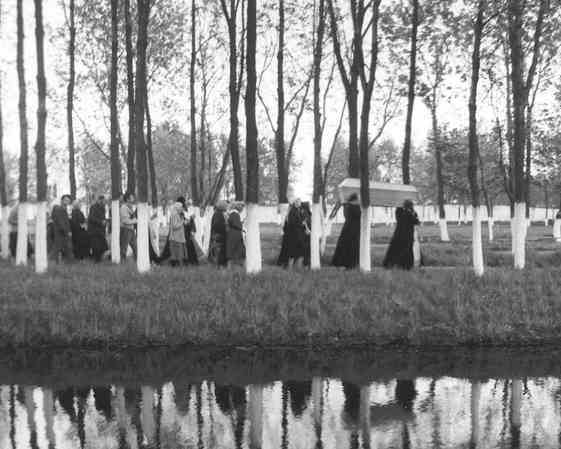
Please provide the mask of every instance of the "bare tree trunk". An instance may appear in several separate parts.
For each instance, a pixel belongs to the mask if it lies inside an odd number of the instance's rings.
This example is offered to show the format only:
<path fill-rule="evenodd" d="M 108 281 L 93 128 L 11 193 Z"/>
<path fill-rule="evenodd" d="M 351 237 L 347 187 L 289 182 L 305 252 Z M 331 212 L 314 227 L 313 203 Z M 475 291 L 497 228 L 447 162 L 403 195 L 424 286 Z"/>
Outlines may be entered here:
<path fill-rule="evenodd" d="M 138 201 L 137 210 L 137 268 L 140 273 L 146 272 L 150 270 L 149 249 L 149 236 L 148 232 L 149 212 L 147 203 L 148 197 L 148 185 L 147 154 L 144 136 L 144 126 L 146 90 L 146 62 L 147 34 L 150 6 L 150 0 L 137 0 L 138 16 L 138 26 L 136 72 L 135 110 L 136 146 L 137 186 Z"/>
<path fill-rule="evenodd" d="M 111 199 L 112 197 L 111 212 L 112 221 L 111 226 L 111 247 L 112 263 L 120 263 L 120 233 L 119 202 L 121 191 L 121 166 L 119 154 L 118 137 L 118 113 L 117 109 L 118 57 L 118 0 L 111 0 L 111 17 L 112 39 L 110 78 L 110 154 L 111 176 Z"/>
<path fill-rule="evenodd" d="M 208 100 L 207 90 L 208 86 L 205 61 L 201 60 L 202 89 L 201 113 L 200 124 L 200 128 L 199 130 L 200 134 L 199 141 L 201 161 L 200 167 L 199 188 L 200 202 L 202 203 L 204 197 L 205 185 L 205 175 L 207 159 L 206 150 L 207 152 L 206 141 L 206 129 L 205 125 L 206 121 L 206 112 Z M 205 55 L 201 55 L 201 59 L 205 59 Z M 210 165 L 209 170 L 210 172 Z"/>
<path fill-rule="evenodd" d="M 437 196 L 439 212 L 439 222 L 441 234 L 441 240 L 446 242 L 450 240 L 448 233 L 445 210 L 444 187 L 442 168 L 442 152 L 440 144 L 440 140 L 436 106 L 436 98 L 437 94 L 436 89 L 434 87 L 432 96 L 431 109 L 433 141 L 436 166 Z"/>
<path fill-rule="evenodd" d="M 2 103 L 3 93 L 1 76 L 0 79 L 0 202 L 2 217 L 2 221 L 0 227 L 0 245 L 2 249 L 1 256 L 2 258 L 7 260 L 10 256 L 9 247 L 9 225 L 8 221 L 9 209 L 8 205 L 6 172 L 4 160 L 4 153 L 3 114 Z M 0 1 L 0 33 L 2 30 L 2 2 Z"/>
<path fill-rule="evenodd" d="M 230 132 L 228 140 L 228 151 L 232 161 L 235 195 L 237 201 L 243 201 L 243 185 L 239 149 L 239 122 L 238 113 L 244 62 L 243 46 L 243 35 L 242 38 L 242 51 L 240 57 L 240 70 L 238 76 L 238 59 L 237 36 L 237 19 L 239 4 L 239 0 L 230 0 L 230 8 L 227 7 L 226 0 L 220 0 L 222 9 L 228 26 L 229 44 L 229 70 Z M 242 0 L 242 19 L 244 5 Z"/>
<path fill-rule="evenodd" d="M 126 55 L 127 77 L 127 92 L 128 114 L 129 125 L 128 134 L 127 169 L 127 191 L 132 192 L 136 192 L 135 161 L 135 109 L 134 86 L 134 68 L 133 55 L 132 32 L 131 13 L 130 0 L 124 0 L 125 14 L 125 35 Z"/>
<path fill-rule="evenodd" d="M 525 213 L 529 225 L 530 215 L 531 178 L 532 179 L 531 173 L 532 151 L 532 130 L 533 108 L 531 104 L 527 109 L 526 120 L 526 140 L 525 157 L 526 161 L 525 166 L 525 188 L 524 197 L 526 205 L 526 209 Z"/>
<path fill-rule="evenodd" d="M 37 91 L 38 95 L 37 118 L 37 137 L 35 149 L 36 153 L 37 195 L 37 208 L 35 238 L 35 269 L 37 273 L 43 273 L 47 271 L 47 177 L 45 150 L 47 109 L 46 104 L 47 90 L 45 72 L 44 49 L 44 38 L 43 17 L 42 0 L 34 0 L 35 8 L 35 18 L 36 26 L 35 30 L 36 40 L 37 68 Z"/>
<path fill-rule="evenodd" d="M 193 202 L 195 205 L 199 205 L 199 199 L 197 175 L 198 170 L 197 161 L 197 149 L 196 126 L 196 110 L 195 87 L 196 44 L 196 1 L 192 0 L 191 5 L 191 49 L 190 72 L 190 122 L 191 126 L 190 137 L 191 188 L 191 193 Z"/>
<path fill-rule="evenodd" d="M 75 0 L 70 0 L 69 7 L 69 44 L 68 48 L 69 56 L 69 80 L 67 90 L 67 118 L 68 136 L 69 170 L 70 194 L 74 200 L 77 193 L 75 167 L 75 156 L 74 133 L 73 122 L 75 75 L 75 43 L 76 37 L 75 14 Z"/>
<path fill-rule="evenodd" d="M 259 170 L 258 147 L 258 132 L 256 120 L 256 45 L 257 37 L 256 30 L 257 26 L 256 15 L 256 0 L 247 0 L 247 77 L 245 101 L 246 123 L 246 168 L 247 178 L 246 182 L 247 224 L 247 248 L 246 271 L 250 273 L 260 272 L 262 267 L 258 210 L 259 192 Z"/>
<path fill-rule="evenodd" d="M 321 72 L 321 67 L 323 52 L 323 44 L 325 29 L 325 0 L 319 0 L 319 4 L 317 34 L 314 38 L 315 40 L 313 78 L 313 102 L 314 124 L 314 155 L 313 178 L 312 216 L 311 237 L 311 256 L 310 265 L 311 269 L 319 269 L 321 265 L 320 258 L 320 242 L 322 231 L 322 211 L 321 198 L 323 185 L 322 178 L 322 158 L 321 154 L 322 146 L 322 120 L 320 106 Z M 314 34 L 316 33 L 314 25 Z"/>
<path fill-rule="evenodd" d="M 18 232 L 16 258 L 16 265 L 27 265 L 27 258 L 28 232 L 27 225 L 28 177 L 28 125 L 26 113 L 27 108 L 26 97 L 26 86 L 24 60 L 24 32 L 23 9 L 23 0 L 17 0 L 17 67 L 19 90 L 19 104 L 20 144 L 19 175 L 19 195 L 18 218 Z"/>
<path fill-rule="evenodd" d="M 476 276 L 482 276 L 484 272 L 484 266 L 482 244 L 481 221 L 480 211 L 479 188 L 477 178 L 477 167 L 479 155 L 479 146 L 477 128 L 477 92 L 480 73 L 480 53 L 481 43 L 484 25 L 484 12 L 486 8 L 486 0 L 479 0 L 478 5 L 477 17 L 474 29 L 474 39 L 472 59 L 471 87 L 469 101 L 469 149 L 468 178 L 470 187 L 473 211 L 473 222 L 472 226 L 473 232 L 472 240 L 473 256 L 473 265 Z"/>
<path fill-rule="evenodd" d="M 146 139 L 147 158 L 149 173 L 151 192 L 151 203 L 152 207 L 157 208 L 158 204 L 158 193 L 156 177 L 156 173 L 153 153 L 152 136 L 152 123 L 149 104 L 148 93 L 148 89 L 145 89 L 145 99 L 146 121 Z"/>
<path fill-rule="evenodd" d="M 419 0 L 412 0 L 412 21 L 411 40 L 409 84 L 408 87 L 408 99 L 406 120 L 405 133 L 405 139 L 402 157 L 402 162 L 403 184 L 410 184 L 410 162 L 411 142 L 412 118 L 415 96 L 416 72 L 417 44 L 417 40 L 419 16 Z"/>
<path fill-rule="evenodd" d="M 278 41 L 277 68 L 277 126 L 275 132 L 275 148 L 277 165 L 278 183 L 278 200 L 279 204 L 284 204 L 288 203 L 287 191 L 288 189 L 288 173 L 286 159 L 285 136 L 285 104 L 284 81 L 284 67 L 285 33 L 285 13 L 284 0 L 279 0 L 278 5 L 279 22 Z"/>

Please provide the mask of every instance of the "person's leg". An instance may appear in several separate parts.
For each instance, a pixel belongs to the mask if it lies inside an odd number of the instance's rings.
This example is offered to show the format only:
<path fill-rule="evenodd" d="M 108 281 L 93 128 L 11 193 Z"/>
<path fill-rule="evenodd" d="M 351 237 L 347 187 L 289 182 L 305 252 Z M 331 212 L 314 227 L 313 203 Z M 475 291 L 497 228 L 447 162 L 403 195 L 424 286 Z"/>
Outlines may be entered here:
<path fill-rule="evenodd" d="M 133 256 L 136 261 L 137 258 L 137 248 L 136 235 L 134 231 L 130 230 L 130 235 L 129 244 L 133 252 Z"/>
<path fill-rule="evenodd" d="M 121 227 L 120 230 L 120 244 L 121 262 L 125 262 L 126 260 L 127 251 L 128 247 L 128 234 L 129 230 L 126 228 Z"/>
<path fill-rule="evenodd" d="M 14 258 L 16 257 L 17 243 L 17 232 L 10 232 L 9 237 L 9 243 L 10 253 L 13 259 Z"/>

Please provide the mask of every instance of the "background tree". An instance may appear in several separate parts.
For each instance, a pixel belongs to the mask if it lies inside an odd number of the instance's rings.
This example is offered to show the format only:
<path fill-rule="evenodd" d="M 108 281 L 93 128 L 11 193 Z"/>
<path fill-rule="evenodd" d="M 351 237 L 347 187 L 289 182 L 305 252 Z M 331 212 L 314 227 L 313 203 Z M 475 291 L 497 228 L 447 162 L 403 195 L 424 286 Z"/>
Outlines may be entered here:
<path fill-rule="evenodd" d="M 415 96 L 417 65 L 417 38 L 419 22 L 419 8 L 420 10 L 419 0 L 411 0 L 411 43 L 409 69 L 408 96 L 405 130 L 405 137 L 402 158 L 403 184 L 410 184 L 410 167 L 409 169 L 411 146 L 412 119 Z"/>
<path fill-rule="evenodd" d="M 239 149 L 239 121 L 238 112 L 243 80 L 245 53 L 245 38 L 246 28 L 244 14 L 245 0 L 229 0 L 229 8 L 226 0 L 220 0 L 221 7 L 227 24 L 228 32 L 229 62 L 229 98 L 230 132 L 228 142 L 228 151 L 232 161 L 233 175 L 235 190 L 235 197 L 237 201 L 243 200 L 243 187 Z M 239 22 L 241 22 L 241 36 L 238 36 Z"/>
<path fill-rule="evenodd" d="M 75 20 L 75 0 L 69 0 L 68 15 L 65 8 L 65 14 L 67 22 L 69 37 L 68 45 L 69 67 L 69 76 L 67 90 L 67 117 L 68 139 L 69 182 L 70 188 L 70 195 L 75 199 L 77 194 L 76 183 L 75 156 L 74 129 L 73 121 L 74 101 L 74 92 L 76 75 L 75 66 L 76 27 Z"/>
<path fill-rule="evenodd" d="M 147 97 L 146 88 L 146 51 L 148 43 L 148 26 L 150 11 L 150 0 L 137 0 L 137 11 L 138 29 L 136 58 L 135 109 L 135 131 L 136 135 L 135 142 L 136 151 L 137 187 L 138 202 L 137 207 L 137 268 L 140 273 L 146 272 L 150 270 L 148 225 L 149 221 L 148 196 L 148 173 L 146 144 L 144 134 L 145 102 Z"/>
<path fill-rule="evenodd" d="M 130 0 L 124 0 L 125 26 L 125 40 L 126 62 L 127 95 L 128 115 L 128 135 L 127 168 L 127 190 L 134 193 L 136 189 L 135 164 L 135 124 L 134 77 L 134 60 L 132 38 L 132 25 Z"/>
<path fill-rule="evenodd" d="M 196 114 L 195 80 L 195 73 L 197 49 L 196 27 L 197 15 L 196 0 L 192 0 L 191 5 L 191 47 L 190 70 L 189 87 L 190 85 L 190 122 L 191 126 L 190 139 L 191 169 L 191 193 L 192 199 L 195 205 L 199 205 L 200 200 L 198 190 L 197 171 L 197 137 Z"/>
<path fill-rule="evenodd" d="M 112 219 L 111 230 L 111 253 L 113 263 L 120 263 L 120 242 L 119 238 L 120 234 L 119 203 L 121 192 L 121 167 L 119 153 L 119 145 L 118 141 L 119 135 L 118 114 L 117 110 L 118 58 L 118 0 L 111 0 L 111 51 L 110 78 L 109 82 L 110 90 L 110 158 L 111 184 L 111 215 Z"/>
<path fill-rule="evenodd" d="M 256 67 L 257 20 L 256 5 L 256 0 L 247 0 L 247 56 L 246 67 L 247 71 L 246 80 L 245 110 L 246 116 L 246 194 L 247 216 L 246 220 L 247 238 L 246 242 L 247 246 L 246 271 L 250 273 L 260 272 L 262 267 L 258 210 L 259 194 L 259 167 L 258 144 L 258 132 L 256 118 L 256 90 L 257 86 Z"/>
<path fill-rule="evenodd" d="M 37 205 L 35 235 L 35 269 L 37 273 L 43 273 L 47 271 L 47 187 L 46 146 L 46 128 L 47 110 L 46 105 L 47 89 L 45 71 L 44 47 L 43 6 L 41 0 L 34 0 L 35 10 L 35 24 L 37 67 L 37 92 L 38 96 L 37 111 L 37 138 L 35 148 L 36 155 L 37 197 Z"/>
<path fill-rule="evenodd" d="M 3 83 L 3 72 L 0 70 L 0 201 L 2 221 L 0 225 L 0 237 L 1 257 L 4 259 L 9 259 L 10 255 L 9 248 L 9 230 L 8 217 L 9 213 L 7 189 L 7 184 L 4 151 L 4 134 L 3 111 L 2 105 Z M 0 37 L 3 31 L 3 14 L 2 3 L 0 0 Z"/>
<path fill-rule="evenodd" d="M 23 8 L 23 0 L 17 0 L 17 67 L 19 91 L 19 102 L 18 106 L 19 114 L 20 136 L 19 184 L 18 226 L 18 233 L 16 255 L 16 265 L 27 265 L 28 234 L 27 217 L 28 185 L 28 134 L 27 111 L 25 70 L 24 61 L 24 31 Z"/>

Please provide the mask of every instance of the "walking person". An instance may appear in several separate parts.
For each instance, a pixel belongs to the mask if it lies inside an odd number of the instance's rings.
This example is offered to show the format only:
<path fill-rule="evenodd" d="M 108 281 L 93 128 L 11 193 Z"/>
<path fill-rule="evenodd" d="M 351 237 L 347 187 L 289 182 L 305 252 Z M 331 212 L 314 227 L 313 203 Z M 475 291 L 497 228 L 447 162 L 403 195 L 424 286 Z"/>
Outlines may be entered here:
<path fill-rule="evenodd" d="M 72 243 L 71 239 L 72 235 L 68 209 L 72 201 L 71 195 L 63 195 L 60 204 L 53 207 L 51 215 L 53 224 L 53 241 L 52 256 L 58 263 L 62 263 L 63 260 L 70 260 L 72 253 Z"/>
<path fill-rule="evenodd" d="M 186 258 L 186 243 L 184 226 L 185 224 L 185 220 L 182 202 L 176 202 L 171 211 L 169 227 L 169 240 L 170 260 L 171 266 L 179 266 Z"/>
<path fill-rule="evenodd" d="M 179 197 L 177 202 L 181 202 L 185 219 L 184 229 L 185 233 L 186 256 L 184 263 L 188 265 L 198 265 L 199 263 L 198 256 L 200 251 L 197 251 L 197 244 L 194 235 L 197 231 L 194 214 L 191 201 L 187 201 L 184 197 Z"/>
<path fill-rule="evenodd" d="M 137 255 L 136 236 L 135 228 L 137 223 L 136 213 L 134 209 L 135 195 L 127 191 L 123 197 L 123 203 L 120 208 L 120 243 L 121 261 L 125 262 L 129 246 L 131 247 L 135 260 Z"/>
<path fill-rule="evenodd" d="M 227 265 L 226 254 L 226 246 L 227 228 L 226 218 L 227 202 L 222 200 L 217 202 L 211 223 L 209 257 L 210 261 L 219 267 L 224 267 Z"/>
<path fill-rule="evenodd" d="M 96 202 L 90 208 L 88 216 L 88 231 L 91 249 L 91 255 L 94 261 L 97 263 L 101 262 L 104 254 L 109 248 L 106 238 L 106 224 L 107 224 L 105 207 L 106 203 L 104 196 L 99 196 Z"/>
<path fill-rule="evenodd" d="M 74 258 L 78 260 L 84 260 L 89 257 L 90 251 L 89 236 L 87 230 L 86 220 L 85 216 L 81 210 L 81 206 L 79 201 L 75 200 L 72 205 L 72 209 L 70 221 L 72 240 L 72 247 Z"/>
<path fill-rule="evenodd" d="M 396 218 L 397 224 L 383 263 L 384 267 L 388 268 L 392 268 L 396 267 L 408 270 L 412 269 L 415 261 L 414 252 L 415 229 L 420 223 L 419 219 L 414 209 L 412 200 L 405 200 L 402 207 L 396 208 Z"/>
<path fill-rule="evenodd" d="M 332 265 L 336 267 L 343 267 L 347 269 L 355 269 L 359 264 L 360 232 L 361 209 L 357 193 L 352 193 L 343 205 L 345 221 L 343 226 L 337 243 L 332 261 Z"/>
<path fill-rule="evenodd" d="M 228 268 L 230 268 L 235 265 L 243 265 L 246 257 L 246 250 L 243 235 L 243 227 L 241 217 L 241 213 L 244 208 L 244 202 L 236 202 L 232 204 L 230 212 L 228 215 L 227 223 L 226 246 L 226 256 Z"/>

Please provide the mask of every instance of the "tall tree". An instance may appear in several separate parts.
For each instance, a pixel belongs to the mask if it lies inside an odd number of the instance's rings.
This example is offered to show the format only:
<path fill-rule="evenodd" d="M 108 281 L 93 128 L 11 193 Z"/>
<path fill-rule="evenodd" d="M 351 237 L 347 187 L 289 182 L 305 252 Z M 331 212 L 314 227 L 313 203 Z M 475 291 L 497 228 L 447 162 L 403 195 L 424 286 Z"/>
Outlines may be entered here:
<path fill-rule="evenodd" d="M 256 118 L 256 90 L 257 86 L 256 67 L 257 16 L 256 9 L 256 0 L 247 0 L 247 55 L 246 66 L 247 66 L 245 103 L 246 125 L 246 193 L 247 215 L 246 221 L 247 225 L 247 247 L 246 272 L 251 273 L 260 272 L 262 267 L 260 234 L 258 213 L 259 187 L 258 132 Z"/>
<path fill-rule="evenodd" d="M 286 161 L 285 134 L 285 101 L 284 78 L 285 29 L 285 11 L 284 0 L 278 0 L 278 14 L 279 18 L 278 27 L 278 42 L 277 65 L 277 124 L 275 132 L 275 147 L 277 164 L 278 184 L 278 200 L 280 204 L 288 204 L 288 169 Z"/>
<path fill-rule="evenodd" d="M 145 92 L 145 101 L 146 123 L 146 140 L 147 162 L 150 181 L 150 198 L 152 207 L 156 208 L 158 205 L 158 196 L 156 172 L 153 150 L 152 133 L 152 122 L 149 103 L 148 89 L 146 87 Z"/>
<path fill-rule="evenodd" d="M 480 159 L 477 126 L 477 93 L 480 74 L 481 54 L 481 45 L 484 23 L 484 15 L 486 7 L 486 0 L 478 0 L 477 17 L 474 26 L 474 40 L 472 58 L 471 86 L 469 100 L 469 151 L 468 174 L 473 212 L 472 237 L 472 250 L 474 271 L 477 276 L 482 276 L 484 272 L 484 267 L 482 243 L 481 220 L 480 195 L 478 180 L 478 163 Z"/>
<path fill-rule="evenodd" d="M 191 129 L 190 133 L 191 175 L 191 193 L 192 199 L 195 205 L 199 205 L 199 197 L 197 177 L 198 170 L 197 161 L 197 145 L 196 108 L 195 85 L 195 71 L 197 50 L 196 37 L 196 18 L 197 14 L 196 1 L 192 0 L 191 5 L 191 46 L 190 69 L 190 78 L 189 82 L 190 88 L 190 121 Z"/>
<path fill-rule="evenodd" d="M 356 175 L 350 171 L 350 177 L 360 176 L 361 221 L 360 250 L 360 267 L 362 271 L 367 272 L 371 270 L 370 242 L 371 236 L 370 218 L 371 219 L 369 176 L 369 154 L 370 146 L 369 132 L 370 116 L 378 57 L 378 26 L 381 0 L 374 0 L 367 3 L 363 0 L 351 2 L 352 31 L 353 35 L 351 49 L 352 54 L 348 58 L 351 62 L 349 74 L 347 72 L 341 47 L 338 25 L 333 0 L 328 0 L 329 10 L 331 21 L 331 35 L 334 45 L 334 50 L 346 94 L 347 104 L 354 103 L 349 108 L 349 115 L 355 114 L 355 119 L 349 121 L 356 128 L 349 131 L 349 149 L 357 148 L 360 157 Z M 365 38 L 370 31 L 370 60 L 366 63 Z M 359 92 L 358 87 L 359 80 L 362 93 L 362 102 L 360 116 L 360 134 L 359 136 L 358 103 Z M 353 157 L 351 153 L 349 168 L 353 167 Z M 370 18 L 367 13 L 371 8 Z"/>
<path fill-rule="evenodd" d="M 337 64 L 346 95 L 348 111 L 349 131 L 349 158 L 348 173 L 351 178 L 359 178 L 358 124 L 358 82 L 360 67 L 360 62 L 356 58 L 356 51 L 353 51 L 350 60 L 350 70 L 347 72 L 338 30 L 338 20 L 334 4 L 334 0 L 328 0 L 328 7 L 330 19 L 330 28 L 334 51 L 336 58 Z M 357 44 L 356 40 L 363 38 L 359 30 L 354 30 L 350 48 L 356 49 Z M 356 28 L 357 3 L 354 0 L 351 4 L 351 13 L 353 20 L 353 28 Z"/>
<path fill-rule="evenodd" d="M 69 66 L 69 77 L 67 89 L 67 117 L 68 139 L 69 171 L 70 194 L 75 200 L 76 196 L 76 180 L 75 157 L 74 130 L 73 121 L 75 80 L 76 76 L 75 69 L 75 50 L 76 36 L 75 13 L 75 0 L 70 0 L 69 4 L 68 17 L 69 42 L 68 44 Z"/>
<path fill-rule="evenodd" d="M 412 119 L 415 96 L 416 83 L 417 61 L 417 39 L 419 20 L 419 0 L 411 0 L 412 6 L 411 29 L 411 44 L 409 70 L 408 95 L 407 113 L 406 117 L 405 132 L 405 138 L 402 156 L 402 160 L 403 184 L 410 184 L 410 170 L 409 166 L 410 162 Z"/>
<path fill-rule="evenodd" d="M 138 28 L 137 43 L 135 107 L 136 156 L 138 205 L 137 206 L 137 270 L 142 273 L 150 270 L 148 225 L 149 221 L 148 196 L 148 176 L 146 144 L 144 134 L 145 101 L 147 97 L 146 53 L 148 40 L 148 26 L 150 10 L 150 0 L 137 0 L 137 12 Z"/>
<path fill-rule="evenodd" d="M 321 69 L 323 53 L 323 45 L 325 29 L 325 0 L 319 0 L 317 31 L 314 23 L 314 40 L 315 46 L 314 50 L 313 79 L 313 104 L 314 126 L 314 154 L 313 177 L 312 217 L 311 236 L 311 256 L 310 265 L 311 269 L 320 269 L 320 242 L 322 223 L 321 217 L 323 212 L 321 201 L 321 194 L 323 189 L 322 172 L 322 121 L 320 105 L 321 73 Z"/>
<path fill-rule="evenodd" d="M 230 131 L 228 141 L 228 151 L 232 161 L 235 195 L 236 200 L 240 201 L 244 199 L 242 176 L 239 149 L 239 121 L 238 112 L 241 94 L 244 68 L 245 53 L 244 34 L 245 30 L 244 9 L 244 0 L 229 0 L 229 9 L 227 4 L 227 0 L 220 0 L 221 7 L 228 27 L 229 51 L 229 97 Z M 240 11 L 242 26 L 240 55 L 238 58 L 238 11 Z"/>
<path fill-rule="evenodd" d="M 120 263 L 120 234 L 119 203 L 121 192 L 121 167 L 119 155 L 118 128 L 117 94 L 118 74 L 118 0 L 111 0 L 111 57 L 110 78 L 109 82 L 110 90 L 110 150 L 111 184 L 111 215 L 112 219 L 111 228 L 111 253 L 113 263 Z"/>
<path fill-rule="evenodd" d="M 535 28 L 533 34 L 532 56 L 527 75 L 525 75 L 525 62 L 523 40 L 525 9 L 528 5 L 522 0 L 508 0 L 508 28 L 511 68 L 510 76 L 512 88 L 513 122 L 513 134 L 512 145 L 514 197 L 515 207 L 513 232 L 514 250 L 514 262 L 515 268 L 523 269 L 525 265 L 525 242 L 527 227 L 526 219 L 524 161 L 526 138 L 526 114 L 529 102 L 529 94 L 532 88 L 540 56 L 543 26 L 548 7 L 548 0 L 540 0 L 536 17 Z"/>
<path fill-rule="evenodd" d="M 19 91 L 19 102 L 18 106 L 19 112 L 20 138 L 19 179 L 18 231 L 16 257 L 16 265 L 27 265 L 28 229 L 27 225 L 28 177 L 28 131 L 27 114 L 26 91 L 24 44 L 23 0 L 17 0 L 17 67 Z"/>
<path fill-rule="evenodd" d="M 1 257 L 4 259 L 9 259 L 10 255 L 9 248 L 9 226 L 8 221 L 9 209 L 8 205 L 6 172 L 4 160 L 3 116 L 2 101 L 3 92 L 2 87 L 2 73 L 0 70 L 0 204 L 2 216 L 2 220 L 0 230 L 0 237 Z M 0 37 L 1 35 L 3 22 L 2 21 L 3 13 L 1 0 L 0 1 Z"/>
<path fill-rule="evenodd" d="M 127 79 L 128 126 L 128 139 L 127 162 L 127 191 L 131 192 L 135 192 L 136 188 L 135 167 L 135 123 L 134 76 L 134 69 L 132 35 L 132 24 L 130 0 L 124 0 L 125 18 L 125 37 L 126 57 Z"/>
<path fill-rule="evenodd" d="M 44 273 L 47 269 L 47 174 L 45 153 L 46 127 L 47 111 L 46 106 L 47 88 L 46 83 L 44 53 L 44 36 L 43 17 L 42 0 L 34 0 L 35 8 L 35 24 L 37 67 L 37 92 L 38 96 L 37 115 L 37 138 L 35 148 L 36 155 L 37 195 L 37 204 L 35 250 L 35 268 L 37 273 Z"/>

